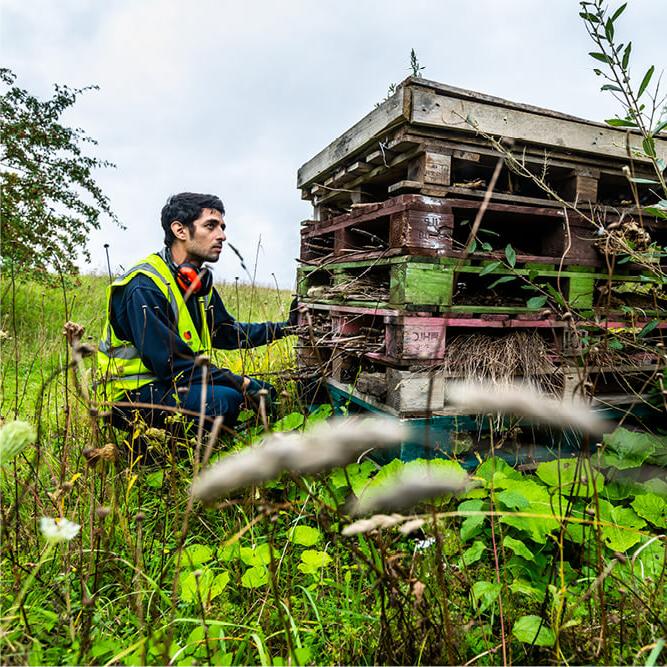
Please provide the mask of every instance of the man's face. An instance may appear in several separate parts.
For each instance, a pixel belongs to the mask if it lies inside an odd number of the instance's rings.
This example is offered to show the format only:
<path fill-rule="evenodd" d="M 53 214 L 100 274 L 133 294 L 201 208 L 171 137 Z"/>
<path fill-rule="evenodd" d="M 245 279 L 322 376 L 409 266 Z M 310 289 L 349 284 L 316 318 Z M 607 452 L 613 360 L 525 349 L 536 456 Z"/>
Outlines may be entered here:
<path fill-rule="evenodd" d="M 197 263 L 206 262 L 217 262 L 221 252 L 223 243 L 226 239 L 225 230 L 226 226 L 222 215 L 218 210 L 203 208 L 201 215 L 194 221 L 192 233 L 186 226 L 186 236 L 183 240 L 184 246 L 188 259 Z"/>

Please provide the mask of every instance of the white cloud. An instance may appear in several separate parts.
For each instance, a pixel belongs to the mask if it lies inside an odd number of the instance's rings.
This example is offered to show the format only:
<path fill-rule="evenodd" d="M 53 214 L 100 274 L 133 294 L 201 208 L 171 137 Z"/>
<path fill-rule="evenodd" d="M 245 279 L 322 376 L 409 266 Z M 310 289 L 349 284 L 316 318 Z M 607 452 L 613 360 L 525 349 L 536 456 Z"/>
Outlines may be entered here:
<path fill-rule="evenodd" d="M 161 245 L 159 211 L 168 194 L 187 189 L 218 192 L 227 205 L 230 239 L 253 262 L 257 239 L 262 237 L 258 281 L 270 284 L 274 272 L 282 287 L 293 287 L 300 221 L 310 215 L 296 188 L 296 169 L 374 107 L 390 85 L 407 77 L 410 48 L 415 47 L 426 77 L 463 87 L 599 120 L 618 111 L 614 100 L 599 92 L 588 53 L 592 49 L 578 16 L 578 4 L 543 0 L 481 1 L 466 5 L 456 0 L 380 1 L 341 0 L 337 2 L 197 0 L 186 3 L 169 0 L 116 0 L 101 4 L 84 1 L 4 0 L 1 25 L 4 62 L 18 73 L 20 85 L 47 96 L 54 81 L 79 86 L 97 82 L 102 90 L 84 95 L 66 118 L 100 141 L 95 154 L 118 163 L 118 169 L 100 171 L 98 179 L 128 231 L 121 232 L 109 224 L 91 237 L 92 267 L 102 271 L 107 266 L 102 244 L 109 241 L 113 265 L 127 265 Z M 663 0 L 646 0 L 629 5 L 618 28 L 623 36 L 632 36 L 638 78 L 650 62 L 660 67 L 665 61 Z M 216 268 L 217 277 L 230 280 L 241 272 L 234 256 L 227 250 Z"/>

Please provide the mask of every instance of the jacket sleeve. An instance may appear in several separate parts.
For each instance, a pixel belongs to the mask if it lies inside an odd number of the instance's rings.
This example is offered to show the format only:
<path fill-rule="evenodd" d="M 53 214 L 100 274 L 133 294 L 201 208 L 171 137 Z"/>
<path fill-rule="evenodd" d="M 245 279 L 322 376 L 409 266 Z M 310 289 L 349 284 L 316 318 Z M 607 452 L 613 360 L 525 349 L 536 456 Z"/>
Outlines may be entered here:
<path fill-rule="evenodd" d="M 156 376 L 160 382 L 180 386 L 187 386 L 202 383 L 202 368 L 195 364 L 195 354 L 179 336 L 171 309 L 168 302 L 159 289 L 152 285 L 150 279 L 136 276 L 121 292 L 112 304 L 112 313 L 118 313 L 114 327 L 119 335 L 130 339 L 138 350 L 144 363 Z M 211 366 L 209 370 L 209 381 L 237 388 L 242 386 L 243 378 L 228 370 Z"/>
<path fill-rule="evenodd" d="M 213 290 L 211 303 L 212 311 L 212 323 L 211 332 L 213 346 L 219 349 L 245 349 L 265 345 L 286 335 L 285 328 L 288 322 L 240 323 L 230 315 L 217 291 Z"/>

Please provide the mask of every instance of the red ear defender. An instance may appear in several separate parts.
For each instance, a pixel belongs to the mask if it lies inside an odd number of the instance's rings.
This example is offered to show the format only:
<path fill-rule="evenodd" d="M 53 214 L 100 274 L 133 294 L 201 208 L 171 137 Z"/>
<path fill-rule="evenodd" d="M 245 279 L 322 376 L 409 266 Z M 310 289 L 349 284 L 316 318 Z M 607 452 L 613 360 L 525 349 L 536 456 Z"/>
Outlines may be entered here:
<path fill-rule="evenodd" d="M 176 279 L 178 284 L 182 290 L 196 295 L 209 293 L 212 285 L 212 275 L 210 271 L 207 267 L 200 268 L 193 264 L 187 262 L 178 266 L 176 270 Z"/>

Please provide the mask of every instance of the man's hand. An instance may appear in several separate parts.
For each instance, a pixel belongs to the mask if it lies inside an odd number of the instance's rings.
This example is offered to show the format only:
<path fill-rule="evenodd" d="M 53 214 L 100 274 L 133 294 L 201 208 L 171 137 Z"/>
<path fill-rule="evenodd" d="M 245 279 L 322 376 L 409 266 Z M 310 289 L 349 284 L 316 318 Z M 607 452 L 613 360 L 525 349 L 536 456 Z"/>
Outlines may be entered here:
<path fill-rule="evenodd" d="M 242 387 L 242 392 L 244 392 L 245 393 L 251 382 L 251 378 L 246 376 L 244 376 Z"/>
<path fill-rule="evenodd" d="M 290 305 L 288 320 L 288 327 L 297 327 L 299 322 L 299 306 L 298 297 L 294 297 Z"/>

